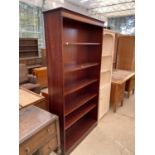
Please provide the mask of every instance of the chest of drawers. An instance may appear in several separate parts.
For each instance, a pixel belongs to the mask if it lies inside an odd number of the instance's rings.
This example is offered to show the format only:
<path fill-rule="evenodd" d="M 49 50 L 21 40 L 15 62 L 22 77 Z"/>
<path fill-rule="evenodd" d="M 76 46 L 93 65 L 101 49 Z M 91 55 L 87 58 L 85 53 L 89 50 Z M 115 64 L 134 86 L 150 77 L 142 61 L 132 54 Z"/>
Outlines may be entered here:
<path fill-rule="evenodd" d="M 32 105 L 33 106 L 29 106 L 20 110 L 20 117 L 19 133 L 19 151 L 20 155 L 49 155 L 49 153 L 56 150 L 60 152 L 60 143 L 59 130 L 58 117 L 46 111 Z"/>

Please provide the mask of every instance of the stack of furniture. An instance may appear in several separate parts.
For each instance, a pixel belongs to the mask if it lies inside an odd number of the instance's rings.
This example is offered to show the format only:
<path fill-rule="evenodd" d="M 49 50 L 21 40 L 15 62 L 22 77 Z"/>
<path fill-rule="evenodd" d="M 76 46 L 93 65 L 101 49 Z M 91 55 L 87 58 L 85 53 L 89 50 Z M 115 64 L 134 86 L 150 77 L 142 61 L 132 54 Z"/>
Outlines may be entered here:
<path fill-rule="evenodd" d="M 25 64 L 19 64 L 19 85 L 20 87 L 28 89 L 37 93 L 40 93 L 40 84 L 37 83 L 37 80 L 35 76 L 31 74 L 28 74 L 28 70 Z"/>
<path fill-rule="evenodd" d="M 37 107 L 33 106 L 28 106 L 28 107 L 21 109 L 19 113 L 19 154 L 22 155 L 48 155 L 53 151 L 57 151 L 58 154 L 60 154 L 60 144 L 59 127 L 58 118 L 57 116 L 52 114 Z"/>
<path fill-rule="evenodd" d="M 135 36 L 121 35 L 123 36 L 119 36 L 118 40 L 117 57 L 117 61 L 116 68 L 119 69 L 133 71 L 135 70 Z M 135 82 L 135 77 L 133 77 L 127 81 L 126 84 L 125 89 L 128 93 L 128 98 L 132 90 L 134 94 Z"/>
<path fill-rule="evenodd" d="M 23 63 L 26 64 L 27 68 L 29 69 L 29 73 L 31 73 L 31 70 L 34 68 L 43 66 L 42 65 L 42 59 L 43 58 L 39 57 L 38 46 L 38 40 L 35 38 L 20 38 L 19 41 L 19 63 Z"/>
<path fill-rule="evenodd" d="M 109 30 L 104 30 L 103 39 L 104 44 L 103 42 L 102 53 L 102 58 L 100 80 L 100 89 L 99 106 L 99 119 L 105 115 L 108 111 L 109 110 L 110 96 L 111 82 L 112 70 L 113 58 L 116 59 L 116 54 L 114 56 L 114 58 L 113 57 L 114 52 L 115 54 L 116 52 L 116 33 L 113 32 Z"/>
<path fill-rule="evenodd" d="M 57 114 L 60 119 L 60 124 L 61 144 L 63 153 L 67 154 L 72 151 L 91 130 L 97 125 L 98 113 L 99 82 L 100 80 L 100 70 L 102 46 L 103 22 L 68 10 L 63 8 L 56 8 L 58 9 L 51 10 L 44 12 L 45 34 L 46 47 L 48 63 L 47 67 L 48 71 L 48 91 L 50 108 L 51 112 Z"/>
<path fill-rule="evenodd" d="M 49 107 L 48 103 L 44 97 L 40 95 L 26 89 L 22 88 L 20 88 L 19 91 L 19 101 L 20 109 L 24 108 L 30 105 L 34 105 L 45 110 L 49 111 Z"/>

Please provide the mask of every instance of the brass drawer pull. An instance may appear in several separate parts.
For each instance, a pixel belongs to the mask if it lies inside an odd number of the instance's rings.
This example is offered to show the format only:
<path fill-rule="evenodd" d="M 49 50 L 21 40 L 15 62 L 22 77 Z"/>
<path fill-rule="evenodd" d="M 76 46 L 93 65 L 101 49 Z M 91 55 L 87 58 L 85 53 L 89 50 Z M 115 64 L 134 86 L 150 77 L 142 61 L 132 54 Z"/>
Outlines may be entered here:
<path fill-rule="evenodd" d="M 26 154 L 29 155 L 30 153 L 30 148 L 26 147 L 25 150 Z"/>

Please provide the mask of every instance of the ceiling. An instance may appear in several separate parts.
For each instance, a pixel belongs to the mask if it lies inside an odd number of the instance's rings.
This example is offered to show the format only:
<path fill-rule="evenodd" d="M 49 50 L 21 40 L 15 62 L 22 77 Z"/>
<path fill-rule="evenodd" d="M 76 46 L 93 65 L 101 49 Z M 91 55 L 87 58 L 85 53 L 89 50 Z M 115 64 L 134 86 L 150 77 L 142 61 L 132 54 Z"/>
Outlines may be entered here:
<path fill-rule="evenodd" d="M 44 8 L 44 10 L 52 9 L 53 8 L 62 6 L 66 7 L 66 5 L 68 9 L 73 9 L 76 11 L 77 7 L 80 11 L 79 11 L 80 13 L 82 9 L 83 11 L 84 9 L 87 15 L 103 20 L 102 19 L 109 17 L 125 16 L 130 15 L 134 15 L 135 13 L 135 0 L 19 0 L 30 4 L 31 4 L 39 6 L 43 8 Z M 66 4 L 67 2 L 67 6 Z M 69 5 L 70 4 L 72 5 Z M 81 7 L 81 10 L 80 9 Z"/>
<path fill-rule="evenodd" d="M 108 17 L 121 16 L 131 15 L 135 14 L 135 0 L 65 0 L 73 4 L 77 5 L 86 9 L 89 13 L 91 15 L 99 17 L 102 16 Z"/>

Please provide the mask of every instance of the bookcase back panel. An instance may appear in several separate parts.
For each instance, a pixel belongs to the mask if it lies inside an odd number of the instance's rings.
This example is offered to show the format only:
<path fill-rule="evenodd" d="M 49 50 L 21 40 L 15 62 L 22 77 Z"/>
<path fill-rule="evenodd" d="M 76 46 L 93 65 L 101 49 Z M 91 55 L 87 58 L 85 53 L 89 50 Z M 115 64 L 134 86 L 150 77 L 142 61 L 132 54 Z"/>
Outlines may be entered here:
<path fill-rule="evenodd" d="M 85 87 L 65 97 L 66 104 L 67 102 L 68 101 L 72 101 L 70 100 L 74 101 L 76 98 L 77 97 L 81 96 L 85 94 L 92 94 L 93 93 L 98 94 L 96 93 L 97 89 L 97 83 L 96 82 L 92 84 L 87 86 L 88 87 Z"/>
<path fill-rule="evenodd" d="M 63 58 L 64 64 L 78 64 L 85 63 L 98 62 L 100 60 L 101 52 L 101 46 L 75 46 L 77 45 L 73 46 L 72 45 L 70 46 L 65 46 L 64 49 L 63 56 L 64 56 Z M 95 55 L 94 53 L 95 51 Z"/>
<path fill-rule="evenodd" d="M 75 82 L 82 81 L 84 79 L 97 79 L 97 77 L 100 78 L 98 77 L 99 73 L 95 71 L 99 70 L 98 69 L 98 67 L 94 67 L 86 69 L 73 72 L 67 73 L 64 75 L 64 85 L 66 86 L 72 83 L 77 83 Z"/>
<path fill-rule="evenodd" d="M 76 110 L 77 111 L 81 110 L 80 111 L 84 109 L 86 107 L 90 107 L 88 106 L 96 104 L 97 100 L 97 97 L 96 97 L 92 99 L 85 104 L 80 107 L 74 111 L 76 114 Z M 71 113 L 65 117 L 65 120 L 70 119 L 74 114 L 75 113 Z M 96 105 L 93 107 L 94 108 Z"/>
<path fill-rule="evenodd" d="M 63 18 L 63 41 L 66 42 L 91 42 L 89 43 L 93 42 L 102 43 L 102 36 L 101 38 L 102 32 L 102 28 L 100 28 L 96 26 L 84 23 L 80 23 L 80 25 L 78 21 L 71 20 L 66 18 Z"/>

